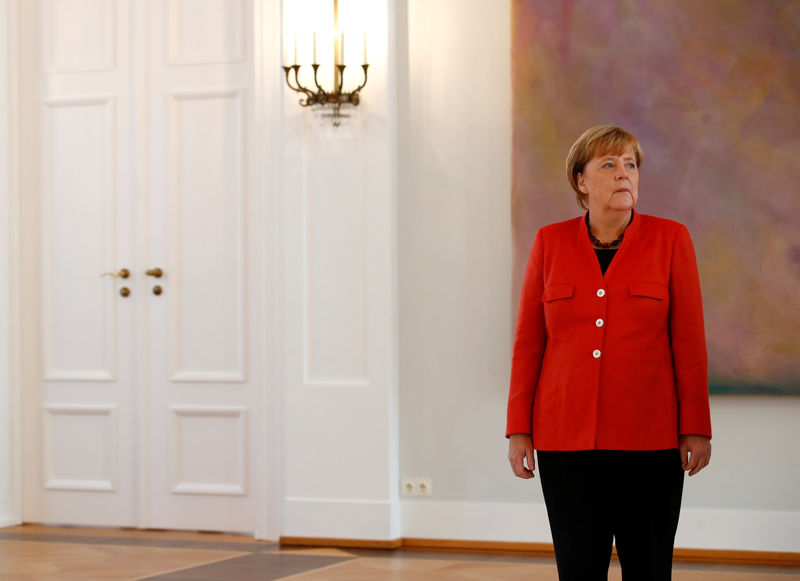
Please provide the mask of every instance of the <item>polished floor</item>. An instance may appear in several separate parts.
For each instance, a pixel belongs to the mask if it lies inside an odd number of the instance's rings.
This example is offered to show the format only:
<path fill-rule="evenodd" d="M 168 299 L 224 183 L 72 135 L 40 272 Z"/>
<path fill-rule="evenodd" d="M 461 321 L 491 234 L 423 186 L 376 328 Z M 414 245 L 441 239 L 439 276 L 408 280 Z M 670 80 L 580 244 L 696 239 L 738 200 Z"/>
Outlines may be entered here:
<path fill-rule="evenodd" d="M 232 580 L 249 581 L 295 580 L 307 581 L 552 581 L 557 579 L 554 562 L 550 558 L 509 555 L 484 555 L 465 553 L 410 551 L 346 550 L 327 548 L 285 548 L 240 536 L 223 534 L 101 529 L 25 525 L 0 530 L 0 581 L 72 580 L 77 581 L 155 580 L 206 581 Z M 680 563 L 675 565 L 673 577 L 674 581 L 779 581 L 800 580 L 800 567 L 757 567 Z M 613 562 L 608 579 L 618 581 L 622 578 L 618 567 Z"/>

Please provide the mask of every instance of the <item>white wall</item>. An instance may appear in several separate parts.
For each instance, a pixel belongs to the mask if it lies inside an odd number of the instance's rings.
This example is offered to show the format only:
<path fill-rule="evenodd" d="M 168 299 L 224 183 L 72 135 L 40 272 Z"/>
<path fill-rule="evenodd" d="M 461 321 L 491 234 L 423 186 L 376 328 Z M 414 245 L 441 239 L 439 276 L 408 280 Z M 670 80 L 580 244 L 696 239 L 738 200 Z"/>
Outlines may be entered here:
<path fill-rule="evenodd" d="M 400 381 L 400 477 L 432 477 L 433 497 L 403 501 L 403 535 L 409 537 L 545 542 L 550 540 L 539 482 L 514 479 L 506 461 L 505 408 L 510 359 L 512 327 L 510 199 L 511 121 L 510 96 L 510 10 L 507 2 L 496 0 L 408 0 L 408 20 L 398 25 L 408 28 L 408 63 L 401 70 L 400 133 L 399 237 Z M 677 543 L 679 547 L 800 551 L 800 446 L 800 398 L 713 396 L 714 454 L 711 467 L 687 481 Z"/>
<path fill-rule="evenodd" d="M 509 35 L 510 21 L 507 3 L 481 0 L 409 0 L 408 9 L 409 67 L 400 113 L 401 149 L 399 206 L 400 292 L 401 463 L 403 476 L 432 477 L 435 497 L 450 500 L 508 498 L 508 491 L 490 485 L 505 468 L 504 416 L 506 381 L 511 340 L 511 241 L 509 205 L 511 136 Z M 523 488 L 518 488 L 517 499 L 524 498 Z"/>

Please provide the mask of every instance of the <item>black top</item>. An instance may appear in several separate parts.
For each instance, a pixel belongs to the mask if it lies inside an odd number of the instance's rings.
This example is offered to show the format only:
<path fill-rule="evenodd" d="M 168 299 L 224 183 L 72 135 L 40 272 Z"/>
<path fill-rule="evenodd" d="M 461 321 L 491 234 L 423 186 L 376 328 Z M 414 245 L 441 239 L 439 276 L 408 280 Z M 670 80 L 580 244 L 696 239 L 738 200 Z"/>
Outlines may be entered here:
<path fill-rule="evenodd" d="M 615 255 L 618 249 L 614 248 L 609 249 L 595 249 L 596 254 L 603 274 L 605 273 L 611 261 Z"/>

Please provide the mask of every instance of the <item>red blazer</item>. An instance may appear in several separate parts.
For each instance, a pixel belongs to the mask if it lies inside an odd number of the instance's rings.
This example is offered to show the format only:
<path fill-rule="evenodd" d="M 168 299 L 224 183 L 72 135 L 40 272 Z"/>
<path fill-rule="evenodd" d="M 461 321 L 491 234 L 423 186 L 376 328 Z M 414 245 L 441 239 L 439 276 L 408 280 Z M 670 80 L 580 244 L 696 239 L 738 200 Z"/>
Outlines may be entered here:
<path fill-rule="evenodd" d="M 711 436 L 705 339 L 700 288 L 694 251 L 687 228 L 676 222 L 637 213 L 625 233 L 623 241 L 604 276 L 589 238 L 584 216 L 543 227 L 537 232 L 525 274 L 514 345 L 507 419 L 507 434 L 526 433 L 533 435 L 534 447 L 541 450 L 585 450 L 589 449 L 650 450 L 677 448 L 679 433 Z"/>

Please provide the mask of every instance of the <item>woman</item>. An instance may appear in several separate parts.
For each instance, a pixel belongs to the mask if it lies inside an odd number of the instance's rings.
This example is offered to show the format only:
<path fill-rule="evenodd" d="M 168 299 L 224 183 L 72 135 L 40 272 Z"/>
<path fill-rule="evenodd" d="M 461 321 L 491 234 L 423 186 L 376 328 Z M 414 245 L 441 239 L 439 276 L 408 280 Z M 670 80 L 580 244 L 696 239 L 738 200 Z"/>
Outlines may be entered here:
<path fill-rule="evenodd" d="M 606 579 L 614 541 L 625 581 L 655 581 L 671 579 L 672 554 L 685 472 L 694 475 L 708 464 L 711 451 L 706 352 L 700 288 L 694 251 L 687 228 L 677 222 L 635 213 L 643 152 L 636 137 L 615 126 L 597 126 L 581 134 L 567 156 L 567 176 L 586 215 L 541 228 L 536 234 L 525 275 L 514 345 L 507 420 L 510 462 L 515 476 L 533 479 L 535 447 L 561 581 Z"/>

